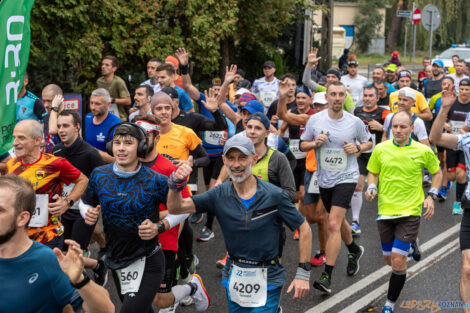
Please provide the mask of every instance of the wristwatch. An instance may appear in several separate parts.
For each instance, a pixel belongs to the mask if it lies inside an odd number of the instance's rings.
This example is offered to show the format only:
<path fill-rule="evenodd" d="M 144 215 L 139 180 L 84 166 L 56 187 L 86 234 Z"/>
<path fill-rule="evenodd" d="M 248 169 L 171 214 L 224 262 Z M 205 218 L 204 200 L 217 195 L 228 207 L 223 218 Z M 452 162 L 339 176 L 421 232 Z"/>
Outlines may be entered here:
<path fill-rule="evenodd" d="M 433 200 L 436 200 L 437 198 L 437 194 L 431 191 L 429 191 L 428 194 L 428 196 L 431 196 Z"/>
<path fill-rule="evenodd" d="M 357 144 L 356 147 L 357 148 L 357 152 L 361 152 L 361 148 L 359 144 Z"/>
<path fill-rule="evenodd" d="M 51 110 L 55 112 L 58 112 L 58 107 L 51 107 Z"/>
<path fill-rule="evenodd" d="M 75 202 L 74 201 L 74 200 L 67 198 L 64 199 L 67 201 L 69 208 L 73 206 Z"/>
<path fill-rule="evenodd" d="M 71 286 L 76 289 L 80 289 L 81 288 L 90 282 L 90 278 L 87 275 L 85 271 L 83 271 L 84 279 L 80 282 L 76 283 L 76 284 L 70 281 Z"/>
<path fill-rule="evenodd" d="M 312 264 L 309 262 L 305 262 L 303 263 L 299 263 L 298 267 L 303 269 L 307 271 L 310 271 L 311 270 Z"/>
<path fill-rule="evenodd" d="M 160 234 L 166 231 L 166 229 L 165 225 L 162 220 L 161 220 L 157 222 L 158 230 L 158 234 Z"/>

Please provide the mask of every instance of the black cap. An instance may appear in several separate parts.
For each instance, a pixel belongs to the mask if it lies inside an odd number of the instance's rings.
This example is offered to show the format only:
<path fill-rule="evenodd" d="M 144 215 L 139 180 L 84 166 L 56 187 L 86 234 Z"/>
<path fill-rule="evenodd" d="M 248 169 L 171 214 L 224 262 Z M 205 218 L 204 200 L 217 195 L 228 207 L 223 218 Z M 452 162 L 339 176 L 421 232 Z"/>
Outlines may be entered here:
<path fill-rule="evenodd" d="M 466 78 L 465 78 L 461 80 L 459 84 L 459 86 L 470 86 L 470 79 Z"/>
<path fill-rule="evenodd" d="M 138 130 L 139 126 L 135 125 L 135 127 L 132 126 L 128 124 L 122 124 L 118 126 L 117 127 L 115 131 L 114 130 L 113 138 L 117 136 L 126 136 L 128 135 L 135 138 L 139 141 L 143 139 L 143 137 L 142 133 Z"/>
<path fill-rule="evenodd" d="M 237 68 L 236 74 L 238 74 L 243 77 L 245 77 L 245 71 L 243 71 L 243 70 L 239 68 L 238 70 Z"/>
<path fill-rule="evenodd" d="M 178 93 L 174 88 L 167 86 L 169 87 L 164 87 L 161 91 L 165 93 L 171 97 L 173 99 L 178 99 Z"/>
<path fill-rule="evenodd" d="M 241 80 L 237 83 L 236 88 L 237 89 L 239 89 L 244 88 L 249 90 L 251 87 L 251 82 L 248 80 L 244 79 L 242 80 Z"/>
<path fill-rule="evenodd" d="M 265 63 L 264 61 L 263 68 L 267 67 L 272 68 L 276 68 L 275 63 L 272 61 L 266 61 Z"/>

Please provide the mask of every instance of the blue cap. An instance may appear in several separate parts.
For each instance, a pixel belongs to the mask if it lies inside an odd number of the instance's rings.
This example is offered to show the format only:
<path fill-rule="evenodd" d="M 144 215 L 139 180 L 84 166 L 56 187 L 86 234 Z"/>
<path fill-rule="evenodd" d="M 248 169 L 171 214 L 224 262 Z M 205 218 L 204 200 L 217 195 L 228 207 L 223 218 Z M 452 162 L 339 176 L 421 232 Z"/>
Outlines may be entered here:
<path fill-rule="evenodd" d="M 240 150 L 244 155 L 256 154 L 254 146 L 252 140 L 245 136 L 241 135 L 235 135 L 226 141 L 223 152 L 224 156 L 233 148 Z"/>
<path fill-rule="evenodd" d="M 247 123 L 251 120 L 256 120 L 262 123 L 266 129 L 267 130 L 271 129 L 270 128 L 270 122 L 268 118 L 265 114 L 258 112 L 253 114 L 247 119 Z"/>
<path fill-rule="evenodd" d="M 439 60 L 434 60 L 432 64 L 433 65 L 435 64 L 439 67 L 444 67 L 444 65 L 443 61 Z"/>
<path fill-rule="evenodd" d="M 259 101 L 255 100 L 250 100 L 241 108 L 248 111 L 252 114 L 257 113 L 257 112 L 264 113 L 264 107 Z"/>

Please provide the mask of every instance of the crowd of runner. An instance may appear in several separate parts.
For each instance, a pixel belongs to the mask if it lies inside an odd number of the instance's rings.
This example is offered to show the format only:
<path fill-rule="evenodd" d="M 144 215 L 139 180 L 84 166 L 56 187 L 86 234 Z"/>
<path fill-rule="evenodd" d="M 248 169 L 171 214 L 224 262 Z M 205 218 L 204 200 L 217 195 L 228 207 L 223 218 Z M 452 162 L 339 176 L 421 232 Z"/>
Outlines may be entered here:
<path fill-rule="evenodd" d="M 462 253 L 461 297 L 464 303 L 470 300 L 470 210 L 470 188 L 467 184 L 470 162 L 470 81 L 468 64 L 457 56 L 453 57 L 454 66 L 445 70 L 443 61 L 426 59 L 416 81 L 410 71 L 395 62 L 388 62 L 373 69 L 371 81 L 358 74 L 359 64 L 354 54 L 342 56 L 340 64 L 324 73 L 318 69 L 317 49 L 311 49 L 300 80 L 288 73 L 276 78 L 276 63 L 267 60 L 263 65 L 264 76 L 251 82 L 245 78 L 245 71 L 233 65 L 227 68 L 224 78 L 214 78 L 209 90 L 201 91 L 192 83 L 188 53 L 182 47 L 164 61 L 154 57 L 147 62 L 148 79 L 134 90 L 133 100 L 124 80 L 117 76 L 118 58 L 106 55 L 101 62 L 101 76 L 90 96 L 88 113 L 83 121 L 78 111 L 65 109 L 62 89 L 56 84 L 45 85 L 40 98 L 27 90 L 29 79 L 27 73 L 17 103 L 17 122 L 13 132 L 13 148 L 0 157 L 0 278 L 0 312 L 13 312 L 21 305 L 28 312 L 114 312 L 115 308 L 105 287 L 110 272 L 121 301 L 120 312 L 174 312 L 179 305 L 192 306 L 197 313 L 207 310 L 211 302 L 201 277 L 196 273 L 199 260 L 193 250 L 194 240 L 206 242 L 223 235 L 226 252 L 215 265 L 221 269 L 230 312 L 282 312 L 281 292 L 288 278 L 287 292 L 299 300 L 310 292 L 310 271 L 312 266 L 323 267 L 321 276 L 312 278 L 315 292 L 330 294 L 335 266 L 343 241 L 348 249 L 346 275 L 353 276 L 360 271 L 360 259 L 367 251 L 355 242 L 355 237 L 362 236 L 360 215 L 364 197 L 368 202 L 378 197 L 377 224 L 384 260 L 392 269 L 387 296 L 382 312 L 392 312 L 406 280 L 407 258 L 421 259 L 418 236 L 421 215 L 428 220 L 434 215 L 434 200 L 444 201 L 455 188 L 455 201 L 449 214 L 463 215 L 460 242 Z M 298 265 L 295 277 L 287 278 L 282 263 L 282 256 L 286 235 L 285 224 L 293 231 L 299 246 Z M 194 235 L 192 224 L 204 222 L 201 232 Z M 214 218 L 220 224 L 221 234 L 214 233 Z M 310 224 L 318 225 L 318 234 L 312 235 Z M 91 255 L 90 245 L 97 245 L 98 255 Z M 198 189 L 198 181 L 204 180 L 205 190 Z M 198 180 L 199 167 L 204 175 Z M 320 248 L 312 253 L 312 245 Z"/>

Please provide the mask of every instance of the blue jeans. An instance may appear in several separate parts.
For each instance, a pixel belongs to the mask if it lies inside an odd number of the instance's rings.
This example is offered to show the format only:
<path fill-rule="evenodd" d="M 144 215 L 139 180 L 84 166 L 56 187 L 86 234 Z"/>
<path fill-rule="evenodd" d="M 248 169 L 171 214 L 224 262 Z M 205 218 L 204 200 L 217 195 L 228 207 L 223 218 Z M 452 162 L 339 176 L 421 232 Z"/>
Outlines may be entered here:
<path fill-rule="evenodd" d="M 251 308 L 241 307 L 236 303 L 231 301 L 229 295 L 229 290 L 226 288 L 229 310 L 230 313 L 276 313 L 279 305 L 282 287 L 278 288 L 274 289 L 267 292 L 267 298 L 265 306 L 261 307 Z"/>

